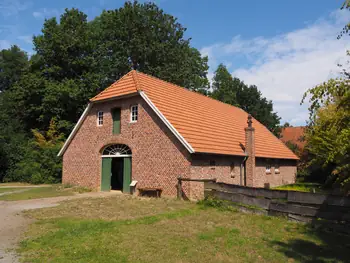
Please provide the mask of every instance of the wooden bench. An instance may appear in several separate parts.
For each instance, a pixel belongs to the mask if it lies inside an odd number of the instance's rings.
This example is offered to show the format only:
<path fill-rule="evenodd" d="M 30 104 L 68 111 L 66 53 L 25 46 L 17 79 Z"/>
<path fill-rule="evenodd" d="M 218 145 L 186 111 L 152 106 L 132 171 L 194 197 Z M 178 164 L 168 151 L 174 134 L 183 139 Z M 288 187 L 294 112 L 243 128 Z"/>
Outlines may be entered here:
<path fill-rule="evenodd" d="M 159 198 L 161 195 L 162 189 L 158 188 L 138 188 L 140 195 L 141 196 L 146 196 L 155 197 Z"/>

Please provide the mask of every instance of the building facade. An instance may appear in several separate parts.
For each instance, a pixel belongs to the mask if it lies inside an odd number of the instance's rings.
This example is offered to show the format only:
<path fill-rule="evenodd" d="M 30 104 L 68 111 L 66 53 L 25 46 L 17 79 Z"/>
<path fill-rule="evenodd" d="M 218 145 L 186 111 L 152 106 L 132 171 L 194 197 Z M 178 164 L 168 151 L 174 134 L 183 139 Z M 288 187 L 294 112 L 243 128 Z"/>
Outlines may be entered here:
<path fill-rule="evenodd" d="M 261 144 L 256 145 L 256 135 L 259 143 L 261 134 L 257 135 L 263 127 L 254 128 L 255 120 L 245 113 L 241 127 L 234 127 L 238 133 L 231 136 L 242 138 L 238 148 L 228 148 L 227 151 L 237 150 L 237 154 L 226 152 L 225 148 L 220 146 L 220 142 L 216 137 L 221 135 L 214 130 L 212 141 L 209 137 L 212 131 L 200 123 L 185 117 L 187 109 L 182 104 L 183 99 L 190 95 L 199 100 L 200 105 L 204 105 L 209 98 L 137 72 L 132 71 L 119 81 L 91 100 L 89 105 L 78 122 L 59 154 L 63 159 L 63 183 L 78 185 L 104 191 L 115 190 L 121 190 L 126 193 L 137 194 L 140 189 L 160 189 L 163 196 L 176 196 L 178 177 L 189 178 L 215 178 L 220 182 L 258 187 L 276 186 L 295 182 L 296 166 L 296 157 L 282 144 L 277 144 L 276 149 L 268 149 L 266 156 L 261 156 Z M 184 196 L 189 199 L 199 199 L 203 197 L 203 183 L 195 182 L 184 182 L 183 187 Z M 162 93 L 156 94 L 152 87 L 162 85 L 165 92 L 168 84 L 178 93 L 180 100 L 166 98 L 162 99 Z M 216 110 L 215 103 L 221 103 L 210 99 L 211 106 Z M 228 134 L 223 128 L 217 127 L 221 131 Z M 195 129 L 199 125 L 199 134 Z M 203 137 L 203 144 L 198 135 Z M 211 112 L 200 112 L 205 115 Z M 213 150 L 205 150 L 211 146 Z M 175 105 L 177 109 L 171 110 Z M 148 91 L 146 84 L 150 87 Z M 171 89 L 170 93 L 175 94 Z"/>

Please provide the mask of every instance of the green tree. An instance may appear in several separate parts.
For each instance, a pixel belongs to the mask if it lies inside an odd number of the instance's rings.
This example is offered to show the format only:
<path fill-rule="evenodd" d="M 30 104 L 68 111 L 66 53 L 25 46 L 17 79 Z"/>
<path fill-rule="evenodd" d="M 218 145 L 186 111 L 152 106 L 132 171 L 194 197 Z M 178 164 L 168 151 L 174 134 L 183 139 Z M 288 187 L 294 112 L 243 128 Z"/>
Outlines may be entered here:
<path fill-rule="evenodd" d="M 26 69 L 28 65 L 28 59 L 27 54 L 15 45 L 8 49 L 4 49 L 0 51 L 0 92 L 4 91 L 10 88 L 14 83 L 18 81 L 23 73 Z"/>
<path fill-rule="evenodd" d="M 93 25 L 96 29 L 99 44 L 96 53 L 101 74 L 106 74 L 106 84 L 113 82 L 132 69 L 136 69 L 140 71 L 160 78 L 185 87 L 192 90 L 205 92 L 208 88 L 209 84 L 206 76 L 208 68 L 207 61 L 207 57 L 202 58 L 200 52 L 196 49 L 190 46 L 190 39 L 183 38 L 186 30 L 177 20 L 174 16 L 166 13 L 154 3 L 140 3 L 136 1 L 132 2 L 128 1 L 120 9 L 105 11 L 97 18 L 93 21 Z"/>
<path fill-rule="evenodd" d="M 317 165 L 325 171 L 331 171 L 327 176 L 326 185 L 340 186 L 346 191 L 350 191 L 350 88 L 347 80 L 336 80 L 332 79 L 323 84 L 310 89 L 305 93 L 304 98 L 308 95 L 310 96 L 310 124 L 307 130 L 305 137 L 307 143 L 306 148 L 313 155 L 313 159 L 309 162 L 309 166 L 313 165 Z"/>
<path fill-rule="evenodd" d="M 45 183 L 59 183 L 61 180 L 62 167 L 60 158 L 57 157 L 57 153 L 63 144 L 64 138 L 63 134 L 60 134 L 57 129 L 56 122 L 52 119 L 48 131 L 44 132 L 40 132 L 37 130 L 32 130 L 34 138 L 28 142 L 28 146 L 25 150 L 24 155 L 22 160 L 16 163 L 15 167 L 11 173 L 5 179 L 9 181 L 17 181 L 28 182 L 36 184 Z"/>
<path fill-rule="evenodd" d="M 281 129 L 280 126 L 280 117 L 278 117 L 277 113 L 273 112 L 273 105 L 272 101 L 268 101 L 261 93 L 255 85 L 248 86 L 244 82 L 237 78 L 233 78 L 224 65 L 220 64 L 214 75 L 213 82 L 213 91 L 210 95 L 211 97 L 232 105 L 237 106 L 249 113 L 268 128 L 272 132 L 277 136 L 279 135 Z"/>
<path fill-rule="evenodd" d="M 215 72 L 213 79 L 211 97 L 222 102 L 236 106 L 240 106 L 237 101 L 236 95 L 239 88 L 235 85 L 235 82 L 232 76 L 228 71 L 226 67 L 222 64 L 220 64 Z"/>
<path fill-rule="evenodd" d="M 58 23 L 55 18 L 46 20 L 43 26 L 42 34 L 34 37 L 34 48 L 37 53 L 30 60 L 30 70 L 13 89 L 14 107 L 27 129 L 37 128 L 46 131 L 52 118 L 57 118 L 57 127 L 67 135 L 87 104 L 88 99 L 92 97 L 132 69 L 136 69 L 200 92 L 205 92 L 208 86 L 207 73 L 207 58 L 202 58 L 199 51 L 190 46 L 190 40 L 184 38 L 185 29 L 177 21 L 173 16 L 165 13 L 154 4 L 150 3 L 141 4 L 136 2 L 126 2 L 124 6 L 116 10 L 104 11 L 99 17 L 88 23 L 86 14 L 76 9 L 65 10 Z"/>

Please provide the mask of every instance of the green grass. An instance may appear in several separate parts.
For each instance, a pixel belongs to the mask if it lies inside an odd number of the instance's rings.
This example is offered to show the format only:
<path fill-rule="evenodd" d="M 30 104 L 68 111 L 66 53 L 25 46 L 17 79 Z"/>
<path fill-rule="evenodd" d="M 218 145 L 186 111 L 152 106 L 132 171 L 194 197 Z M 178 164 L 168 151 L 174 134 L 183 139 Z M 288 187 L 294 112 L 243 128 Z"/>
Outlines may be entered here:
<path fill-rule="evenodd" d="M 24 188 L 0 188 L 0 193 L 4 193 L 18 190 L 22 190 Z"/>
<path fill-rule="evenodd" d="M 328 233 L 318 232 L 305 225 L 294 223 L 281 218 L 240 213 L 235 210 L 211 207 L 182 201 L 162 199 L 143 199 L 126 196 L 117 196 L 108 198 L 73 200 L 63 203 L 57 207 L 29 211 L 25 214 L 38 220 L 31 226 L 19 248 L 23 262 L 83 263 L 96 262 L 180 262 L 185 263 L 194 262 L 349 262 L 350 258 L 349 249 L 350 237 Z"/>
<path fill-rule="evenodd" d="M 32 199 L 45 198 L 50 197 L 67 196 L 74 195 L 74 192 L 70 189 L 63 190 L 60 186 L 51 186 L 49 187 L 44 187 L 32 188 L 28 190 L 22 189 L 26 191 L 18 193 L 9 194 L 1 196 L 0 195 L 0 200 L 9 201 L 25 200 Z"/>
<path fill-rule="evenodd" d="M 273 189 L 278 190 L 286 190 L 293 191 L 306 192 L 325 193 L 326 193 L 326 190 L 322 189 L 321 185 L 320 184 L 312 183 L 294 183 L 296 184 L 285 185 L 273 188 Z"/>

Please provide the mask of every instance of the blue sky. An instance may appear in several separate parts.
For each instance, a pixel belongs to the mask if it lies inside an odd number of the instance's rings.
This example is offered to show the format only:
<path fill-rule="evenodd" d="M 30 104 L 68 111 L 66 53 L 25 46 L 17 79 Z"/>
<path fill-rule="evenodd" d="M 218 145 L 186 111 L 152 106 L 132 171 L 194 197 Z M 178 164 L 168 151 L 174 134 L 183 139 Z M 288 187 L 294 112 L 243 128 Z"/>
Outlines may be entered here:
<path fill-rule="evenodd" d="M 237 0 L 153 0 L 167 12 L 177 17 L 180 23 L 187 27 L 187 37 L 192 37 L 192 45 L 199 49 L 203 55 L 209 55 L 210 77 L 219 63 L 225 63 L 233 75 L 238 77 L 249 84 L 256 84 L 266 98 L 273 100 L 276 110 L 282 118 L 282 122 L 288 121 L 295 125 L 303 125 L 307 117 L 307 105 L 299 106 L 302 95 L 305 90 L 338 74 L 337 64 L 345 59 L 345 50 L 350 49 L 347 38 L 336 40 L 338 33 L 346 22 L 350 21 L 350 12 L 338 10 L 343 0 L 301 0 L 289 1 L 271 0 L 267 1 L 255 0 L 246 1 Z M 0 0 L 0 49 L 16 44 L 29 53 L 33 53 L 31 41 L 32 36 L 40 33 L 44 19 L 60 15 L 65 8 L 76 7 L 83 11 L 92 19 L 104 9 L 114 9 L 123 5 L 124 1 L 114 0 L 66 0 L 54 1 L 32 0 Z"/>

